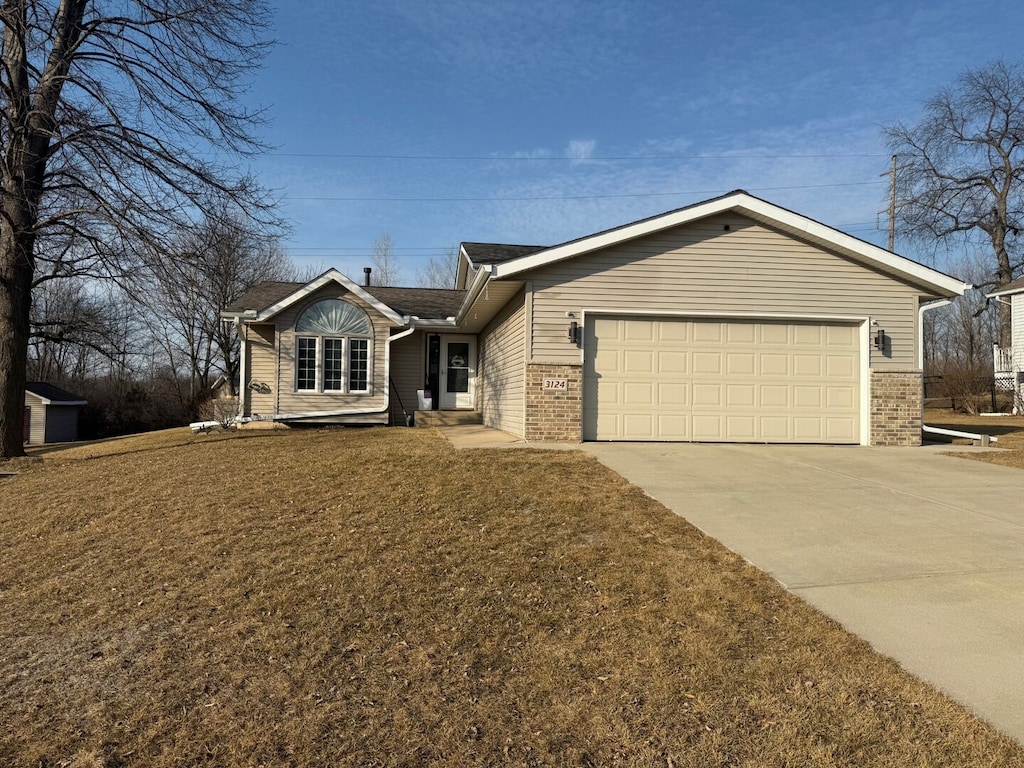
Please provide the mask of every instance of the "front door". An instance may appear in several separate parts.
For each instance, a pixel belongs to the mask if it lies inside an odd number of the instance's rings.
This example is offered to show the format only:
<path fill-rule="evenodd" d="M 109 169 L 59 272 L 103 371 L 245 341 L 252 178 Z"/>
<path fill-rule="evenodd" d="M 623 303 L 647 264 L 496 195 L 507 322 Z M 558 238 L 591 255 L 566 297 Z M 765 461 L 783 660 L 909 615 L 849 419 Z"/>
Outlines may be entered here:
<path fill-rule="evenodd" d="M 440 407 L 444 409 L 472 409 L 474 405 L 474 390 L 476 367 L 476 339 L 470 336 L 441 336 Z"/>

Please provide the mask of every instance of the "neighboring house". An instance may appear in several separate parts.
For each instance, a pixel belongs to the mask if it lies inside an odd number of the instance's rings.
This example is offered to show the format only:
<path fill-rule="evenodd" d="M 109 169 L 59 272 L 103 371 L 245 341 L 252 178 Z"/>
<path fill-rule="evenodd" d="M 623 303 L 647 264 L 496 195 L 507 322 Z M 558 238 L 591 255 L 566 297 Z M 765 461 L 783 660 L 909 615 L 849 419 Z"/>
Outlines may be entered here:
<path fill-rule="evenodd" d="M 85 400 L 56 386 L 40 382 L 28 382 L 26 386 L 24 416 L 24 442 L 31 445 L 74 441 L 78 439 L 78 421 L 80 408 L 87 404 Z"/>
<path fill-rule="evenodd" d="M 993 350 L 993 365 L 997 384 L 1013 389 L 1014 397 L 1014 413 L 1019 414 L 1024 412 L 1024 276 L 987 295 L 988 298 L 993 298 L 1008 306 L 1011 314 L 1011 343 L 1009 347 L 995 346 Z"/>
<path fill-rule="evenodd" d="M 434 408 L 480 412 L 483 422 L 534 441 L 640 440 L 919 445 L 922 399 L 922 312 L 962 294 L 967 286 L 960 281 L 740 191 L 552 247 L 462 243 L 455 290 L 381 288 L 357 284 L 334 269 L 307 283 L 264 283 L 222 312 L 238 325 L 243 344 L 241 417 L 289 422 L 401 422 L 398 399 L 411 411 L 419 389 L 431 390 Z"/>

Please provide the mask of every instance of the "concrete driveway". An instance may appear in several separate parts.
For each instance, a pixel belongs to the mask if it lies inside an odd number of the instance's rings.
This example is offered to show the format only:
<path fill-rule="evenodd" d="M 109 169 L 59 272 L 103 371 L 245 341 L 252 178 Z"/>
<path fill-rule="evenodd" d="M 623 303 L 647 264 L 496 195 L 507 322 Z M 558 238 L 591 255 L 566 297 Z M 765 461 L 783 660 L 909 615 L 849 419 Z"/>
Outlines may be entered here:
<path fill-rule="evenodd" d="M 779 580 L 784 586 L 1013 737 L 1024 743 L 1024 472 L 941 455 L 931 449 L 781 446 L 592 443 L 583 447 L 606 465 L 714 538 Z"/>

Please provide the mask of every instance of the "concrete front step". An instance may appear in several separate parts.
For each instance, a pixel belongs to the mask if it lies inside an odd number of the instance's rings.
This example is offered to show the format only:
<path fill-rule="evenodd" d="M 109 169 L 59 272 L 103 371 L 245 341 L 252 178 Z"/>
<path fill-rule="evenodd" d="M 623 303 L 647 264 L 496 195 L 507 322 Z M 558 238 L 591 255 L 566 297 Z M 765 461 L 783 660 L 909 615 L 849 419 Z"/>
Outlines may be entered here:
<path fill-rule="evenodd" d="M 482 424 L 482 414 L 476 411 L 462 410 L 457 411 L 425 410 L 416 410 L 414 418 L 415 426 L 420 427 L 448 426 Z"/>

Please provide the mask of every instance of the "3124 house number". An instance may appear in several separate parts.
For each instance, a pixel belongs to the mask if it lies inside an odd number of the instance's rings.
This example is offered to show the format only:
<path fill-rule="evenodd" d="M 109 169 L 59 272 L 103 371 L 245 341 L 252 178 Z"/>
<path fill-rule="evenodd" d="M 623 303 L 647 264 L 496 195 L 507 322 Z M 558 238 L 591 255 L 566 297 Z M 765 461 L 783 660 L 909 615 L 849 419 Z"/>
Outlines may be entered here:
<path fill-rule="evenodd" d="M 542 388 L 544 390 L 567 391 L 567 379 L 544 378 Z"/>

